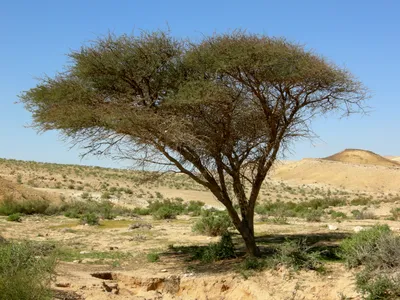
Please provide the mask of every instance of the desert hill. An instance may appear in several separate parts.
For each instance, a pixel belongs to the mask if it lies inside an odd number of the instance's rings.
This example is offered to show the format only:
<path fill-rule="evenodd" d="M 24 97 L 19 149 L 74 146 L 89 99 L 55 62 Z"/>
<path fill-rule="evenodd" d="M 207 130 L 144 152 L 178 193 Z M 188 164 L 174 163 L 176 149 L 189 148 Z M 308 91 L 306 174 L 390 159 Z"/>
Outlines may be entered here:
<path fill-rule="evenodd" d="M 398 157 L 393 157 L 392 160 L 393 160 L 400 163 L 400 156 Z"/>
<path fill-rule="evenodd" d="M 400 164 L 385 158 L 370 151 L 352 149 L 348 149 L 323 159 L 304 159 L 300 161 L 284 164 L 276 164 L 272 177 L 277 180 L 289 181 L 295 184 L 318 184 L 344 188 L 349 190 L 366 191 L 379 193 L 400 192 Z"/>
<path fill-rule="evenodd" d="M 41 192 L 43 191 L 38 191 L 32 188 L 26 187 L 22 185 L 15 183 L 0 177 L 0 201 L 7 197 L 11 196 L 15 200 L 19 201 L 30 200 L 46 200 L 52 202 L 56 201 L 56 197 L 47 193 Z"/>
<path fill-rule="evenodd" d="M 340 152 L 328 157 L 322 159 L 326 160 L 342 162 L 346 163 L 359 164 L 373 165 L 391 167 L 396 167 L 396 166 L 400 167 L 400 163 L 396 162 L 394 159 L 392 160 L 379 155 L 371 151 L 364 150 L 358 149 L 345 149 L 344 151 Z"/>

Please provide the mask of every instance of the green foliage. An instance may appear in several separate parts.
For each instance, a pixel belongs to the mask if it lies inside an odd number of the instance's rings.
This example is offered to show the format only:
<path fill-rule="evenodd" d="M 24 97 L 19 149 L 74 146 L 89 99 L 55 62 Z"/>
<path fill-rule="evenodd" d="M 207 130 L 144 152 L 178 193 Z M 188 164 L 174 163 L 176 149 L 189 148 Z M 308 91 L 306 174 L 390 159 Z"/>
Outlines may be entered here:
<path fill-rule="evenodd" d="M 363 205 L 367 205 L 372 203 L 370 202 L 372 202 L 370 198 L 357 198 L 352 200 L 351 200 L 350 204 L 353 205 L 358 206 Z"/>
<path fill-rule="evenodd" d="M 86 213 L 80 217 L 80 220 L 82 224 L 87 224 L 92 226 L 101 224 L 100 223 L 99 221 L 99 217 L 94 213 Z"/>
<path fill-rule="evenodd" d="M 18 201 L 14 200 L 12 196 L 6 196 L 0 204 L 0 215 L 9 215 L 18 213 L 23 214 L 31 215 L 32 214 L 44 214 L 49 206 L 49 202 L 45 200 L 30 200 Z"/>
<path fill-rule="evenodd" d="M 222 235 L 228 231 L 228 228 L 232 226 L 232 222 L 227 212 L 223 211 L 222 212 L 218 211 L 208 210 L 202 211 L 201 217 L 193 226 L 192 231 L 211 236 L 215 236 Z"/>
<path fill-rule="evenodd" d="M 366 298 L 371 300 L 380 299 L 399 299 L 400 295 L 400 278 L 398 274 L 400 267 L 400 237 L 394 234 L 387 225 L 377 225 L 370 229 L 362 231 L 343 241 L 341 245 L 341 254 L 349 267 L 356 267 L 361 265 L 365 267 L 356 277 L 356 285 L 358 290 L 363 293 Z"/>
<path fill-rule="evenodd" d="M 331 209 L 328 213 L 330 214 L 331 218 L 338 219 L 347 219 L 347 215 L 345 213 L 332 210 Z"/>
<path fill-rule="evenodd" d="M 179 212 L 175 210 L 174 209 L 173 207 L 169 206 L 163 206 L 159 208 L 152 214 L 154 218 L 154 219 L 158 220 L 167 219 L 175 219 L 177 215 Z"/>
<path fill-rule="evenodd" d="M 400 220 L 400 208 L 392 208 L 390 212 L 391 212 L 393 219 L 397 221 Z"/>
<path fill-rule="evenodd" d="M 22 221 L 21 214 L 19 213 L 16 213 L 12 214 L 7 217 L 7 221 L 20 222 Z"/>
<path fill-rule="evenodd" d="M 10 242 L 12 243 L 0 243 L 0 300 L 41 300 L 52 299 L 52 294 L 50 288 L 50 282 L 54 273 L 55 261 L 54 255 L 37 247 L 31 243 L 26 242 L 18 243 Z"/>
<path fill-rule="evenodd" d="M 201 215 L 202 209 L 202 208 L 205 204 L 204 202 L 198 201 L 190 201 L 186 208 L 187 213 L 191 214 L 193 216 L 197 216 Z"/>
<path fill-rule="evenodd" d="M 150 201 L 148 207 L 144 208 L 134 208 L 133 211 L 135 214 L 142 215 L 152 215 L 156 219 L 174 219 L 178 215 L 184 214 L 199 215 L 201 211 L 201 207 L 204 206 L 204 203 L 199 201 L 190 201 L 189 203 L 185 203 L 182 198 L 175 198 L 173 199 L 164 199 L 160 200 Z"/>
<path fill-rule="evenodd" d="M 396 236 L 389 228 L 387 225 L 376 225 L 370 229 L 362 231 L 343 241 L 341 245 L 342 253 L 342 257 L 346 260 L 348 267 L 355 267 L 360 265 L 364 265 L 372 269 L 379 269 L 396 268 L 400 267 L 400 237 Z"/>
<path fill-rule="evenodd" d="M 55 213 L 63 213 L 66 217 L 73 218 L 80 218 L 86 214 L 95 214 L 99 216 L 104 219 L 113 219 L 118 215 L 122 215 L 129 216 L 135 213 L 131 210 L 114 204 L 110 201 L 106 200 L 101 201 L 97 201 L 89 199 L 85 201 L 74 201 L 62 204 Z"/>
<path fill-rule="evenodd" d="M 154 262 L 152 263 L 159 261 L 160 257 L 160 255 L 156 252 L 151 252 L 147 254 L 147 261 L 150 262 Z"/>
<path fill-rule="evenodd" d="M 321 256 L 319 252 L 312 249 L 307 246 L 305 240 L 296 241 L 292 240 L 288 240 L 277 248 L 277 253 L 274 255 L 273 260 L 276 264 L 281 264 L 293 269 L 296 271 L 301 270 L 299 269 L 313 270 L 320 272 L 324 271 L 324 267 L 320 260 Z"/>
<path fill-rule="evenodd" d="M 373 212 L 369 212 L 364 209 L 365 210 L 355 210 L 351 211 L 352 215 L 353 215 L 354 219 L 360 220 L 369 219 L 376 219 L 376 217 L 374 213 Z"/>
<path fill-rule="evenodd" d="M 47 77 L 40 81 L 37 86 L 21 94 L 20 99 L 33 116 L 33 124 L 39 130 L 58 130 L 68 137 L 84 142 L 92 149 L 99 149 L 98 153 L 108 153 L 107 143 L 118 149 L 120 143 L 131 142 L 133 148 L 151 149 L 149 161 L 165 162 L 157 156 L 162 156 L 181 170 L 191 165 L 185 172 L 202 185 L 219 194 L 217 198 L 222 200 L 225 181 L 243 176 L 245 168 L 251 164 L 258 173 L 253 175 L 256 191 L 275 159 L 281 144 L 289 142 L 291 138 L 307 135 L 308 129 L 307 123 L 311 116 L 327 114 L 332 111 L 356 112 L 362 110 L 362 101 L 367 98 L 366 89 L 346 70 L 339 67 L 299 45 L 283 39 L 251 34 L 238 30 L 227 34 L 218 34 L 193 42 L 176 38 L 165 32 L 141 32 L 140 36 L 130 35 L 115 36 L 111 34 L 69 54 L 71 62 L 68 69 L 52 78 Z M 227 176 L 226 180 L 214 178 L 216 166 Z M 143 151 L 130 151 L 134 159 L 143 159 Z M 245 195 L 244 187 L 241 183 L 235 191 Z M 180 214 L 179 208 L 171 208 L 162 210 Z M 122 135 L 127 139 L 113 141 L 113 137 Z"/>
<path fill-rule="evenodd" d="M 325 199 L 313 199 L 309 201 L 305 201 L 298 203 L 290 202 L 292 201 L 286 202 L 277 201 L 275 202 L 267 202 L 257 205 L 255 209 L 256 213 L 263 215 L 271 216 L 284 217 L 293 217 L 304 218 L 310 222 L 319 222 L 324 212 L 323 210 L 332 207 L 342 206 L 346 205 L 346 201 L 342 199 L 336 198 L 327 198 Z"/>
<path fill-rule="evenodd" d="M 398 275 L 377 274 L 371 275 L 371 270 L 366 269 L 362 271 L 356 275 L 356 286 L 359 291 L 364 295 L 364 299 L 369 300 L 393 300 L 400 299 L 400 276 Z"/>
<path fill-rule="evenodd" d="M 243 270 L 252 270 L 259 271 L 264 269 L 267 265 L 265 260 L 261 258 L 247 256 L 242 262 L 240 265 L 240 269 Z"/>
<path fill-rule="evenodd" d="M 206 263 L 227 259 L 234 258 L 236 257 L 235 252 L 235 248 L 232 239 L 231 235 L 225 231 L 221 237 L 219 243 L 213 243 L 204 248 L 200 248 L 201 250 L 196 254 L 196 258 L 200 259 L 203 262 L 208 262 Z"/>

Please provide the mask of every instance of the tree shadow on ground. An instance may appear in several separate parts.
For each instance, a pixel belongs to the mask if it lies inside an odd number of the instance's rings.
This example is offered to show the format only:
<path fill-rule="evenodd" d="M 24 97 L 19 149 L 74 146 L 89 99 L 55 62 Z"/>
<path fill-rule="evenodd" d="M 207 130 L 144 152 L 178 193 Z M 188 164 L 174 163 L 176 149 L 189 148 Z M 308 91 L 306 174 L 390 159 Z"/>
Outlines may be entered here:
<path fill-rule="evenodd" d="M 236 258 L 210 262 L 201 262 L 199 254 L 206 249 L 209 245 L 201 246 L 173 246 L 167 251 L 161 254 L 166 259 L 170 261 L 172 266 L 179 268 L 185 267 L 188 273 L 194 272 L 197 274 L 205 273 L 203 274 L 215 275 L 234 271 L 238 269 L 240 265 L 246 257 L 245 247 L 240 235 L 236 233 L 232 237 L 235 247 Z M 307 246 L 310 252 L 319 252 L 322 259 L 332 261 L 340 259 L 337 254 L 338 247 L 341 241 L 351 235 L 350 234 L 341 232 L 328 232 L 326 233 L 292 234 L 269 234 L 256 237 L 257 244 L 261 250 L 262 258 L 267 258 L 271 257 L 276 253 L 279 246 L 289 241 L 295 241 Z"/>

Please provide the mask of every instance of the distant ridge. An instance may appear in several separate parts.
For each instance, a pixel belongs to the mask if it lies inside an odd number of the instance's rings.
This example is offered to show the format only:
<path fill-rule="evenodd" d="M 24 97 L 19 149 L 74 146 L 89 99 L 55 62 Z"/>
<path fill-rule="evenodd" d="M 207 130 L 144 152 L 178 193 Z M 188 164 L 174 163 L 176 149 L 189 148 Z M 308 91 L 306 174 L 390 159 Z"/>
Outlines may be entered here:
<path fill-rule="evenodd" d="M 345 149 L 344 151 L 340 152 L 328 157 L 322 159 L 326 160 L 335 161 L 348 163 L 359 164 L 373 165 L 391 167 L 400 167 L 400 163 L 393 159 L 389 159 L 379 155 L 371 151 L 359 149 Z"/>

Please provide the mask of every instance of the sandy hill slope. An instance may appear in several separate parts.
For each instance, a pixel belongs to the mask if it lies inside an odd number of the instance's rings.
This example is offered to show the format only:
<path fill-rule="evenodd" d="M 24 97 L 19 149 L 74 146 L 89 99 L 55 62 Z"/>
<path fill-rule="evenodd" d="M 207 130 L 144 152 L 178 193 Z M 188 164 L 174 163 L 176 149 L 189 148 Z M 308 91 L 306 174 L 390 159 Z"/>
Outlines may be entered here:
<path fill-rule="evenodd" d="M 391 167 L 396 167 L 396 166 L 400 167 L 400 163 L 397 162 L 379 155 L 373 152 L 365 150 L 357 149 L 345 149 L 344 151 L 340 152 L 328 157 L 324 158 L 326 160 L 342 162 L 346 163 L 359 164 L 373 165 Z"/>
<path fill-rule="evenodd" d="M 344 151 L 323 159 L 304 159 L 300 161 L 284 164 L 277 164 L 271 177 L 277 180 L 289 181 L 295 184 L 319 184 L 359 191 L 366 191 L 380 193 L 400 193 L 400 164 L 385 158 L 369 151 L 359 150 L 344 150 Z"/>
<path fill-rule="evenodd" d="M 52 202 L 57 201 L 56 197 L 50 194 L 45 193 L 41 191 L 38 191 L 32 188 L 26 187 L 22 185 L 11 182 L 1 177 L 0 178 L 0 201 L 7 197 L 11 197 L 15 200 L 19 201 L 30 200 L 46 200 Z"/>

